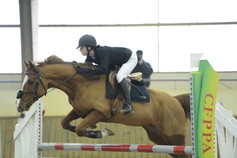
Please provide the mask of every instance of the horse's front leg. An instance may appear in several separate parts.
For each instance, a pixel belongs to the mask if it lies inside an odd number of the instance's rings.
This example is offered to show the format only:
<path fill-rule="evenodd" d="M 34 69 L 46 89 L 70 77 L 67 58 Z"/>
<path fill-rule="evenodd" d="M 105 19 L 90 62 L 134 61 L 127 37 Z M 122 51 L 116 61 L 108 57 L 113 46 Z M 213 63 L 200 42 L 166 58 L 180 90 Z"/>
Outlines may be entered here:
<path fill-rule="evenodd" d="M 77 113 L 72 109 L 67 115 L 66 117 L 62 119 L 61 124 L 63 128 L 72 132 L 76 132 L 75 131 L 76 126 L 71 126 L 70 122 L 83 116 L 79 114 L 81 113 Z"/>
<path fill-rule="evenodd" d="M 88 128 L 94 125 L 99 122 L 104 121 L 105 121 L 106 118 L 105 115 L 100 112 L 96 110 L 93 110 L 83 119 L 76 128 L 75 131 L 77 135 L 81 137 L 96 138 L 102 138 L 103 136 L 107 136 L 114 135 L 114 134 L 111 130 L 107 129 L 105 129 L 102 131 L 98 130 L 96 131 L 88 130 Z"/>

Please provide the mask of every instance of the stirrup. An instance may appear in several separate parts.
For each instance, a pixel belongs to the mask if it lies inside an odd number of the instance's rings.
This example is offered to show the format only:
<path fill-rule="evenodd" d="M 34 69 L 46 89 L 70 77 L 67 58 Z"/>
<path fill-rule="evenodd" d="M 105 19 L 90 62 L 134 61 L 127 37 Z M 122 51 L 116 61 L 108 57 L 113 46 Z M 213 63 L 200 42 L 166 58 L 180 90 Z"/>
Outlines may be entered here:
<path fill-rule="evenodd" d="M 125 103 L 122 110 L 120 110 L 120 113 L 123 113 L 124 115 L 129 114 L 135 113 L 134 112 L 131 104 Z"/>

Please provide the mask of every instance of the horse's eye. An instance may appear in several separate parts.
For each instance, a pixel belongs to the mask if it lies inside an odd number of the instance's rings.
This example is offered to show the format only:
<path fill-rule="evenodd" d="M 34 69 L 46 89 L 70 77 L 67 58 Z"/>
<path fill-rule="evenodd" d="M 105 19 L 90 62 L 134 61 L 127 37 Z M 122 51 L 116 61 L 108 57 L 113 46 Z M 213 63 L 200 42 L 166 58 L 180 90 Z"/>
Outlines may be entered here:
<path fill-rule="evenodd" d="M 30 85 L 34 83 L 34 81 L 30 80 L 29 80 L 26 82 Z"/>

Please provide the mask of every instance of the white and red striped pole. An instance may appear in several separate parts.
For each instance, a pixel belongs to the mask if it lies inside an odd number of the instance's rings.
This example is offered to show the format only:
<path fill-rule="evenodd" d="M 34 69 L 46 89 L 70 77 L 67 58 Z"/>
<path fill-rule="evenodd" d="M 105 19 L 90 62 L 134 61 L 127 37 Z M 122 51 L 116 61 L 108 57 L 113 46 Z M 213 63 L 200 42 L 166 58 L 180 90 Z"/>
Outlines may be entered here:
<path fill-rule="evenodd" d="M 190 146 L 179 146 L 159 145 L 145 145 L 125 144 L 90 144 L 72 143 L 42 143 L 38 145 L 39 150 L 64 150 L 83 151 L 101 151 L 120 152 L 143 152 L 160 153 L 179 154 L 192 154 L 192 147 Z"/>

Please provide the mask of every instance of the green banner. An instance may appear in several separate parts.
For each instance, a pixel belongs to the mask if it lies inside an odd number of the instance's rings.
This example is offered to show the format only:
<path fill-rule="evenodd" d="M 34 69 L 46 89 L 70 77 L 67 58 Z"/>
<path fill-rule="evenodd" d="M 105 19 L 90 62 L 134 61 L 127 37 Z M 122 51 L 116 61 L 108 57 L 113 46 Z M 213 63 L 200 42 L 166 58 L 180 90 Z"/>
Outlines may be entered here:
<path fill-rule="evenodd" d="M 216 73 L 207 60 L 201 60 L 199 64 L 199 68 L 198 72 L 192 72 L 193 76 L 193 95 L 194 99 L 195 121 L 195 130 L 196 136 L 195 149 L 196 157 L 199 158 L 213 158 L 215 157 L 214 148 L 215 147 L 214 142 L 214 119 L 215 111 L 216 97 L 218 88 L 219 78 L 218 74 Z"/>

